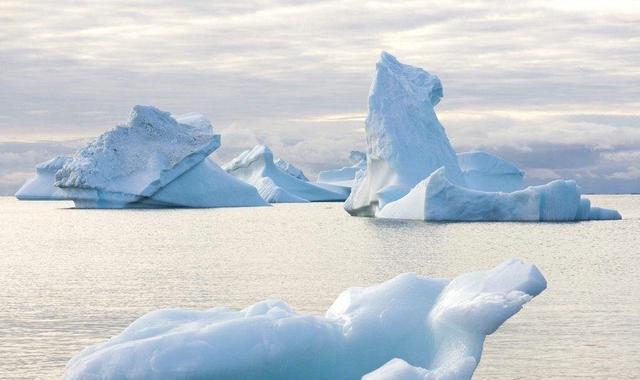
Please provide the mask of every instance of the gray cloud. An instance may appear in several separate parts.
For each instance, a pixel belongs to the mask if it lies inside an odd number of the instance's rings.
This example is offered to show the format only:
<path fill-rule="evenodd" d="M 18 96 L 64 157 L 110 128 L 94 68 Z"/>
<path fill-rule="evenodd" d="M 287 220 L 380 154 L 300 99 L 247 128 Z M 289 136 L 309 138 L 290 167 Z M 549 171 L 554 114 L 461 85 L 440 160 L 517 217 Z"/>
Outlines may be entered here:
<path fill-rule="evenodd" d="M 402 60 L 440 75 L 445 87 L 445 99 L 437 109 L 454 145 L 459 150 L 481 147 L 503 153 L 538 176 L 567 175 L 601 191 L 640 190 L 637 156 L 621 155 L 617 164 L 606 158 L 617 152 L 640 150 L 640 21 L 640 9 L 635 2 L 581 2 L 572 6 L 564 2 L 539 1 L 515 2 L 497 0 L 465 2 L 249 1 L 242 2 L 121 0 L 84 3 L 46 0 L 4 0 L 0 7 L 0 141 L 67 140 L 94 136 L 124 120 L 133 104 L 152 104 L 175 113 L 194 111 L 206 114 L 223 133 L 223 147 L 215 156 L 221 161 L 257 142 L 269 143 L 277 154 L 313 172 L 346 163 L 348 150 L 363 148 L 362 118 L 375 61 L 380 50 L 389 50 Z M 19 164 L 3 172 L 0 183 L 15 182 L 16 173 L 29 173 L 33 168 Z"/>

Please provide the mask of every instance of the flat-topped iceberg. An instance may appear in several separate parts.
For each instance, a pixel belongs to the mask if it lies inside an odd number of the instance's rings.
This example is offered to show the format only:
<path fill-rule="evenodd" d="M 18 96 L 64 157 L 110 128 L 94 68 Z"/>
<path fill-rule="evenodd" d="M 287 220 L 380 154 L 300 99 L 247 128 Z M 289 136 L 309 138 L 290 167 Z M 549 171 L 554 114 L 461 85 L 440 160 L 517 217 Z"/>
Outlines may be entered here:
<path fill-rule="evenodd" d="M 525 173 L 512 163 L 492 154 L 480 151 L 471 151 L 457 154 L 459 166 L 462 171 L 466 187 L 476 190 L 491 192 L 510 192 L 522 189 L 524 187 L 523 180 Z"/>
<path fill-rule="evenodd" d="M 449 221 L 571 221 L 604 218 L 593 215 L 588 200 L 582 199 L 575 181 L 556 180 L 542 186 L 532 186 L 525 189 L 509 193 L 505 192 L 483 192 L 455 185 L 448 180 L 444 168 L 440 168 L 413 188 L 405 197 L 388 204 L 377 212 L 376 216 L 381 218 Z M 619 216 L 611 215 L 611 219 L 619 219 Z"/>
<path fill-rule="evenodd" d="M 376 66 L 376 75 L 369 94 L 369 108 L 365 126 L 366 138 L 368 146 L 366 170 L 357 174 L 351 193 L 344 206 L 346 211 L 355 216 L 372 216 L 384 218 L 447 221 L 567 221 L 595 219 L 621 219 L 617 211 L 592 207 L 586 199 L 581 198 L 579 189 L 573 181 L 555 181 L 545 185 L 521 189 L 523 173 L 514 165 L 498 157 L 482 152 L 463 153 L 456 156 L 442 126 L 437 119 L 434 108 L 444 94 L 440 79 L 421 69 L 400 63 L 388 53 L 383 53 Z"/>
<path fill-rule="evenodd" d="M 36 166 L 36 176 L 26 181 L 20 189 L 14 195 L 20 200 L 64 200 L 68 197 L 63 190 L 58 187 L 54 186 L 55 180 L 55 173 L 63 167 L 72 158 L 67 156 L 58 156 L 41 163 Z"/>
<path fill-rule="evenodd" d="M 179 309 L 158 310 L 141 317 L 118 335 L 105 342 L 85 349 L 70 360 L 64 376 L 66 380 L 91 378 L 110 379 L 311 379 L 355 379 L 384 366 L 367 377 L 371 379 L 406 379 L 399 375 L 406 367 L 441 378 L 469 379 L 479 362 L 485 336 L 492 333 L 505 321 L 546 288 L 546 281 L 537 268 L 518 259 L 512 259 L 490 270 L 464 274 L 451 281 L 405 273 L 381 284 L 365 288 L 352 288 L 342 292 L 324 316 L 298 314 L 286 303 L 276 300 L 263 301 L 239 311 L 220 307 L 202 311 Z M 385 377 L 379 373 L 395 375 Z"/>
<path fill-rule="evenodd" d="M 76 152 L 73 156 L 45 164 L 46 168 L 38 171 L 38 177 L 15 195 L 21 199 L 28 199 L 24 196 L 35 183 L 49 184 L 58 199 L 69 199 L 74 201 L 76 207 L 87 208 L 162 207 L 199 207 L 254 206 L 266 205 L 255 189 L 229 175 L 207 158 L 220 144 L 220 135 L 216 133 L 208 120 L 200 114 L 191 113 L 175 117 L 154 107 L 137 105 L 133 107 L 128 122 L 101 135 Z"/>
<path fill-rule="evenodd" d="M 351 188 L 353 186 L 357 172 L 366 170 L 366 154 L 358 151 L 351 151 L 349 157 L 352 164 L 351 166 L 344 167 L 337 169 L 328 170 L 319 172 L 316 182 L 325 184 L 329 184 Z"/>
<path fill-rule="evenodd" d="M 256 187 L 259 193 L 267 202 L 274 203 L 327 201 L 344 201 L 348 195 L 348 189 L 328 184 L 319 184 L 306 181 L 284 171 L 274 163 L 273 153 L 269 148 L 263 145 L 258 145 L 253 148 L 245 151 L 224 165 L 224 169 L 232 175 Z"/>

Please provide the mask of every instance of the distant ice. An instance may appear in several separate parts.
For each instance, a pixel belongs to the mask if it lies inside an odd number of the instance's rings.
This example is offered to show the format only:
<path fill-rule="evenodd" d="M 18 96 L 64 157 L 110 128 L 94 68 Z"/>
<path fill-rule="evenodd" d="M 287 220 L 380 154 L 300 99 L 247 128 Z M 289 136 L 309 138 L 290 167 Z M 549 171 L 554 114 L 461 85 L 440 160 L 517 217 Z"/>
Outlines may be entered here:
<path fill-rule="evenodd" d="M 141 317 L 117 336 L 82 351 L 70 360 L 66 368 L 65 379 L 246 379 L 359 379 L 369 372 L 365 379 L 469 379 L 479 362 L 485 336 L 492 333 L 505 321 L 546 288 L 546 281 L 537 268 L 518 259 L 512 259 L 490 270 L 464 274 L 452 280 L 436 279 L 405 273 L 381 284 L 363 288 L 352 288 L 342 292 L 324 316 L 298 314 L 286 303 L 276 300 L 263 301 L 240 311 L 220 307 L 202 311 L 179 309 L 158 310 Z"/>
<path fill-rule="evenodd" d="M 456 155 L 433 109 L 444 93 L 440 80 L 422 69 L 403 64 L 387 53 L 382 54 L 376 66 L 376 75 L 369 94 L 369 110 L 365 125 L 366 139 L 368 145 L 366 170 L 356 174 L 351 193 L 343 207 L 353 216 L 372 216 L 384 218 L 444 221 L 569 221 L 595 219 L 621 219 L 617 211 L 591 207 L 589 202 L 581 197 L 579 189 L 573 181 L 555 181 L 545 185 L 522 189 L 524 173 L 514 165 L 496 156 L 483 152 L 469 152 Z"/>
<path fill-rule="evenodd" d="M 350 154 L 351 166 L 344 167 L 337 169 L 322 171 L 318 174 L 317 182 L 327 184 L 351 188 L 353 186 L 357 172 L 366 170 L 366 154 L 358 151 L 352 151 Z"/>
<path fill-rule="evenodd" d="M 273 154 L 269 148 L 263 145 L 258 145 L 253 148 L 243 152 L 224 166 L 225 170 L 232 175 L 256 187 L 261 196 L 268 202 L 273 203 L 328 201 L 344 201 L 348 195 L 348 189 L 328 184 L 312 183 L 284 171 L 274 163 Z"/>
<path fill-rule="evenodd" d="M 309 181 L 301 169 L 298 168 L 292 164 L 280 158 L 276 158 L 274 161 L 275 165 L 281 170 L 290 175 L 301 180 L 305 181 Z"/>

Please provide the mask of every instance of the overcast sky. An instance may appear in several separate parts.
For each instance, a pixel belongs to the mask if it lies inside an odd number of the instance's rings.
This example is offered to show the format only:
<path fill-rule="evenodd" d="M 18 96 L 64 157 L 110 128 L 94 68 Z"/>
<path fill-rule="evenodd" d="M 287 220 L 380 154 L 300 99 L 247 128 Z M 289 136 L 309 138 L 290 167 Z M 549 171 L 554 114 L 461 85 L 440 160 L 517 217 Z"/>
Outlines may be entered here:
<path fill-rule="evenodd" d="M 172 113 L 199 112 L 207 115 L 222 134 L 223 147 L 214 157 L 221 162 L 258 142 L 266 143 L 280 156 L 291 161 L 312 176 L 319 170 L 345 164 L 350 150 L 365 148 L 363 125 L 368 92 L 380 51 L 386 50 L 403 62 L 424 68 L 442 79 L 445 95 L 436 110 L 456 150 L 482 149 L 499 154 L 525 169 L 530 184 L 562 177 L 575 179 L 588 192 L 640 192 L 640 1 L 465 1 L 358 2 L 234 1 L 121 1 L 1 0 L 0 4 L 0 193 L 11 193 L 32 173 L 34 164 L 61 153 L 72 153 L 81 142 L 125 121 L 133 104 L 151 104 Z"/>

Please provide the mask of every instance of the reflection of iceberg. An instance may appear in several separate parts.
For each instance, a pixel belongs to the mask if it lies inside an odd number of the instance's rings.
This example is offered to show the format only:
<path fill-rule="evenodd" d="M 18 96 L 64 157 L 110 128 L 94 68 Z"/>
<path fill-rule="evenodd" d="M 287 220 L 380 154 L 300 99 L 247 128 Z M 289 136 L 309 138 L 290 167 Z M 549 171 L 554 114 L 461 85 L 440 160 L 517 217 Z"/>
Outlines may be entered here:
<path fill-rule="evenodd" d="M 55 172 L 55 186 L 61 189 L 65 199 L 72 199 L 78 207 L 100 208 L 151 207 L 167 206 L 173 207 L 257 206 L 265 204 L 255 189 L 228 175 L 206 157 L 220 146 L 220 136 L 215 134 L 209 121 L 201 115 L 193 113 L 174 118 L 170 114 L 148 106 L 135 106 L 126 125 L 119 126 L 103 134 L 78 151 Z"/>
<path fill-rule="evenodd" d="M 67 199 L 66 195 L 62 189 L 54 186 L 55 178 L 55 173 L 72 158 L 65 156 L 58 156 L 50 160 L 41 163 L 36 166 L 36 176 L 30 179 L 16 192 L 15 196 L 21 200 L 62 200 Z"/>
<path fill-rule="evenodd" d="M 348 190 L 340 187 L 327 184 L 312 183 L 298 178 L 280 169 L 274 162 L 273 154 L 269 148 L 263 145 L 258 145 L 251 149 L 243 152 L 224 166 L 227 172 L 257 188 L 260 195 L 267 201 L 273 203 L 303 202 L 314 201 L 341 201 L 346 199 L 348 195 Z"/>
<path fill-rule="evenodd" d="M 494 332 L 501 324 L 547 287 L 545 279 L 535 266 L 513 259 L 491 270 L 461 275 L 452 281 L 429 278 L 407 273 L 381 284 L 365 288 L 352 288 L 342 293 L 323 317 L 297 314 L 285 302 L 273 300 L 263 301 L 240 311 L 221 308 L 199 311 L 179 309 L 159 310 L 143 316 L 118 335 L 105 342 L 83 350 L 68 363 L 64 378 L 69 380 L 90 378 L 115 379 L 125 378 L 240 379 L 358 379 L 395 358 L 399 358 L 383 367 L 385 372 L 395 374 L 388 368 L 401 360 L 422 371 L 464 379 L 469 379 L 479 361 L 485 336 Z M 375 371 L 369 378 L 382 378 Z"/>
<path fill-rule="evenodd" d="M 457 155 L 459 165 L 463 173 L 464 179 L 467 187 L 475 190 L 486 191 L 490 192 L 495 191 L 509 192 L 519 190 L 523 188 L 523 182 L 524 172 L 519 169 L 513 164 L 501 158 L 482 151 L 463 152 Z"/>
<path fill-rule="evenodd" d="M 353 165 L 337 169 L 322 171 L 318 174 L 317 182 L 320 183 L 329 184 L 351 188 L 353 185 L 357 172 L 366 169 L 366 154 L 358 151 L 352 151 L 349 158 Z"/>
<path fill-rule="evenodd" d="M 591 208 L 587 200 L 581 199 L 579 190 L 573 181 L 559 181 L 510 193 L 522 187 L 522 173 L 511 164 L 497 157 L 481 152 L 462 153 L 457 158 L 434 111 L 434 107 L 442 97 L 442 86 L 439 79 L 421 69 L 402 64 L 389 54 L 383 53 L 376 67 L 376 75 L 369 96 L 369 111 L 365 127 L 368 146 L 366 172 L 357 175 L 351 194 L 345 203 L 345 208 L 351 215 L 406 219 L 441 220 L 510 220 L 559 221 L 593 219 L 619 219 L 620 215 L 614 210 Z M 502 193 L 490 191 L 507 191 Z"/>

